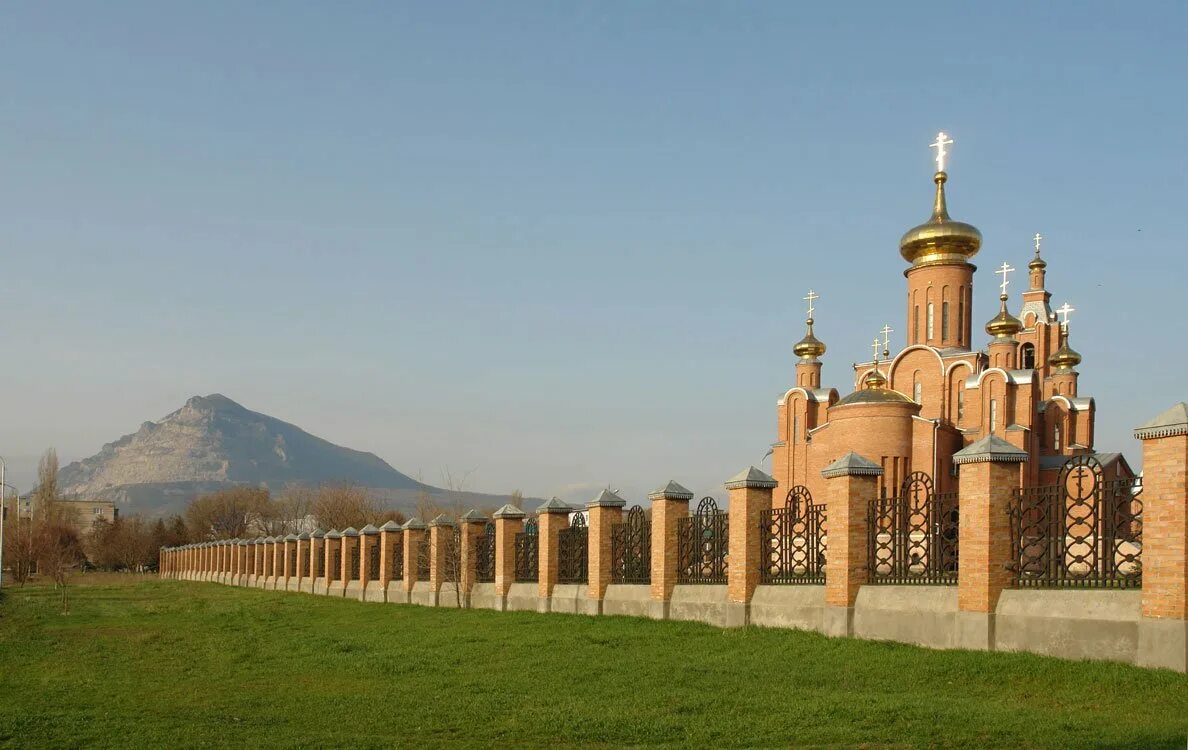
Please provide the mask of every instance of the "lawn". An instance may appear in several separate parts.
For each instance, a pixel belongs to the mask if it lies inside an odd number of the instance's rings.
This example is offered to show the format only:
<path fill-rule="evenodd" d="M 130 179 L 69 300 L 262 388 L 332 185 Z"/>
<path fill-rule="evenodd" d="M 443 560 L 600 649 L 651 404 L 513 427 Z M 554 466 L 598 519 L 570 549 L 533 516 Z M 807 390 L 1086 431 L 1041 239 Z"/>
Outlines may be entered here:
<path fill-rule="evenodd" d="M 9 588 L 0 608 L 0 747 L 179 747 L 198 746 L 341 747 L 535 746 L 836 747 L 1184 748 L 1188 733 L 1188 677 L 1115 664 L 1067 662 L 1030 655 L 938 651 L 769 629 L 721 630 L 705 625 L 620 618 L 464 611 L 375 604 L 203 584 L 108 576 L 82 581 L 73 589 L 71 614 L 62 615 L 52 587 Z"/>

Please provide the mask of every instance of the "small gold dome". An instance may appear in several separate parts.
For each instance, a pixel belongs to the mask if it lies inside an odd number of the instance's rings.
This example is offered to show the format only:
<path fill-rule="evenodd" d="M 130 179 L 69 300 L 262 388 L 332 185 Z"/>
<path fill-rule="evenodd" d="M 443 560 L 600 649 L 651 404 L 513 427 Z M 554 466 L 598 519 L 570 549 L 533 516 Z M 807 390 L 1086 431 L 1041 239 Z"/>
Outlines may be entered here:
<path fill-rule="evenodd" d="M 966 223 L 953 220 L 948 216 L 944 187 L 947 177 L 946 172 L 937 172 L 934 177 L 936 192 L 932 217 L 926 222 L 911 229 L 902 236 L 900 243 L 901 256 L 907 261 L 917 266 L 939 263 L 968 262 L 980 249 L 982 235 L 976 227 Z"/>
<path fill-rule="evenodd" d="M 1079 364 L 1082 360 L 1081 355 L 1070 347 L 1068 341 L 1068 334 L 1067 329 L 1063 333 L 1061 346 L 1049 359 L 1049 364 L 1053 367 L 1059 369 L 1070 369 Z"/>
<path fill-rule="evenodd" d="M 803 359 L 812 359 L 823 355 L 826 350 L 826 345 L 815 337 L 813 333 L 813 318 L 807 319 L 807 333 L 801 340 L 794 345 L 793 350 L 794 354 Z"/>
<path fill-rule="evenodd" d="M 863 379 L 863 384 L 866 389 L 877 389 L 885 387 L 887 383 L 887 379 L 876 367 L 869 372 Z"/>
<path fill-rule="evenodd" d="M 834 404 L 834 408 L 858 404 L 906 404 L 918 406 L 911 398 L 897 391 L 887 388 L 887 378 L 875 367 L 862 380 L 863 387 L 844 397 Z"/>
<path fill-rule="evenodd" d="M 997 338 L 1003 339 L 1012 337 L 1023 329 L 1023 325 L 1021 321 L 1010 314 L 1006 308 L 1007 295 L 1000 295 L 1000 312 L 986 324 L 985 329 L 988 334 Z"/>
<path fill-rule="evenodd" d="M 1029 264 L 1029 269 L 1034 270 L 1041 269 L 1045 269 L 1047 265 L 1045 261 L 1041 258 L 1038 252 L 1033 259 Z"/>

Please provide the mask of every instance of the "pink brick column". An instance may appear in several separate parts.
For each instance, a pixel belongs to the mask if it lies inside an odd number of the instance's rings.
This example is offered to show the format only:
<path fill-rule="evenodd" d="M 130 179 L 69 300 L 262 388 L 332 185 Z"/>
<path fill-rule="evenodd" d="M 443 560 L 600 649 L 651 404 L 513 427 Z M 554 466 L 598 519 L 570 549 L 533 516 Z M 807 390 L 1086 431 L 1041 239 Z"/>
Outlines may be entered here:
<path fill-rule="evenodd" d="M 282 581 L 278 584 L 278 588 L 282 588 L 287 590 L 291 582 L 295 583 L 297 579 L 298 537 L 294 534 L 289 534 L 283 538 L 283 552 Z"/>
<path fill-rule="evenodd" d="M 538 597 L 542 600 L 540 604 L 541 611 L 548 611 L 549 599 L 557 582 L 559 565 L 558 547 L 559 543 L 559 532 L 569 526 L 569 515 L 573 512 L 573 508 L 556 498 L 552 498 L 537 508 L 539 537 L 538 560 Z"/>
<path fill-rule="evenodd" d="M 726 622 L 730 625 L 746 625 L 749 621 L 749 604 L 758 584 L 763 552 L 760 525 L 763 511 L 772 509 L 772 493 L 778 482 L 769 475 L 752 465 L 724 483 L 729 493 L 729 562 L 727 580 L 727 596 L 729 603 Z"/>
<path fill-rule="evenodd" d="M 827 635 L 844 636 L 853 635 L 853 608 L 859 589 L 867 580 L 867 513 L 869 501 L 876 499 L 878 481 L 884 470 L 879 465 L 851 451 L 821 471 L 827 481 L 826 506 L 828 533 L 828 550 L 826 558 L 826 602 L 823 629 Z"/>
<path fill-rule="evenodd" d="M 674 481 L 670 481 L 664 486 L 648 495 L 651 502 L 651 593 L 653 601 L 660 602 L 660 617 L 668 618 L 668 608 L 677 579 L 678 556 L 677 551 L 677 521 L 689 515 L 688 503 L 694 497 L 690 491 Z"/>
<path fill-rule="evenodd" d="M 1142 536 L 1142 617 L 1140 623 L 1137 663 L 1144 666 L 1169 668 L 1181 672 L 1188 672 L 1188 403 L 1182 402 L 1135 430 L 1135 437 L 1143 443 Z"/>
<path fill-rule="evenodd" d="M 342 533 L 333 529 L 324 536 L 324 551 L 325 559 L 326 587 L 325 593 L 332 596 L 343 594 L 344 585 L 342 581 Z"/>
<path fill-rule="evenodd" d="M 525 512 L 509 504 L 497 510 L 493 515 L 496 531 L 495 570 L 495 594 L 501 600 L 500 609 L 502 609 L 511 586 L 515 581 L 515 536 L 523 531 Z"/>
<path fill-rule="evenodd" d="M 476 561 L 476 546 L 479 539 L 485 535 L 486 525 L 489 520 L 486 516 L 476 510 L 470 510 L 460 518 L 459 539 L 459 567 L 461 576 L 460 585 L 463 605 L 468 607 L 470 591 L 476 581 L 477 572 Z"/>
<path fill-rule="evenodd" d="M 406 594 L 410 594 L 418 578 L 417 561 L 420 546 L 427 532 L 427 525 L 418 518 L 412 518 L 404 524 L 403 553 L 404 557 L 403 566 L 404 570 L 403 587 Z"/>
<path fill-rule="evenodd" d="M 587 597 L 593 604 L 589 613 L 601 614 L 601 602 L 612 579 L 613 567 L 611 533 L 612 527 L 622 522 L 623 512 L 626 501 L 611 490 L 607 489 L 601 491 L 597 497 L 587 504 L 588 516 L 588 580 Z"/>

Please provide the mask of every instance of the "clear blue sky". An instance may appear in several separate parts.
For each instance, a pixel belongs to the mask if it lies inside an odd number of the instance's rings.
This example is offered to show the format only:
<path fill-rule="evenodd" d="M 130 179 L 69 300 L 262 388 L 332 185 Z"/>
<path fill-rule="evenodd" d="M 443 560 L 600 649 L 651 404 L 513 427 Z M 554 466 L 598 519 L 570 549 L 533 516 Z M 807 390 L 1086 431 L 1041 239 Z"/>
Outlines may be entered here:
<path fill-rule="evenodd" d="M 1187 7 L 1181 3 L 808 4 L 804 3 L 32 3 L 0 5 L 0 270 L 4 279 L 0 388 L 0 452 L 21 467 L 48 445 L 74 459 L 180 406 L 189 395 L 217 392 L 436 482 L 442 465 L 470 476 L 470 488 L 587 499 L 608 482 L 634 499 L 669 477 L 705 492 L 762 455 L 774 437 L 776 398 L 794 382 L 791 346 L 801 335 L 805 289 L 816 288 L 827 383 L 849 392 L 854 362 L 883 322 L 904 330 L 899 234 L 929 215 L 932 136 L 942 128 L 954 137 L 949 188 L 951 213 L 983 230 L 975 321 L 996 312 L 994 265 L 1025 266 L 1035 231 L 1043 232 L 1054 304 L 1073 303 L 1073 344 L 1083 355 L 1081 392 L 1098 398 L 1098 448 L 1140 455 L 1129 429 L 1185 397 L 1188 164 Z"/>

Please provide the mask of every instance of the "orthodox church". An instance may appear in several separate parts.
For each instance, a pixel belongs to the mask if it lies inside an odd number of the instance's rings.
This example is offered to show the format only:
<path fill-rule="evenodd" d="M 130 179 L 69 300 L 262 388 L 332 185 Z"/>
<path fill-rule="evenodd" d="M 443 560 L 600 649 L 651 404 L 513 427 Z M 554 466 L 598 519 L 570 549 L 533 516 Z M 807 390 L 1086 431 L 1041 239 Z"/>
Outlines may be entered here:
<path fill-rule="evenodd" d="M 825 467 L 852 452 L 881 466 L 880 490 L 892 495 L 908 475 L 919 470 L 931 476 L 937 492 L 957 489 L 953 453 L 989 435 L 996 435 L 1030 455 L 1020 466 L 1023 487 L 1055 483 L 1061 465 L 1072 455 L 1094 452 L 1095 401 L 1079 392 L 1077 367 L 1083 358 L 1069 344 L 1069 305 L 1053 311 L 1045 279 L 1047 264 L 1040 254 L 1040 234 L 1035 236 L 1035 253 L 1028 265 L 1029 284 L 1017 316 L 1009 311 L 1008 274 L 1015 269 L 1003 263 L 999 313 L 984 325 L 989 339 L 979 347 L 974 343 L 972 313 L 975 266 L 971 262 L 983 244 L 978 228 L 950 217 L 946 199 L 945 147 L 953 142 L 941 132 L 932 147 L 936 149 L 935 197 L 931 218 L 903 234 L 899 247 L 906 267 L 906 347 L 891 357 L 888 326 L 873 344 L 873 360 L 855 365 L 855 390 L 841 398 L 837 389 L 822 386 L 822 359 L 827 346 L 813 335 L 813 303 L 819 296 L 809 290 L 807 333 L 792 349 L 798 360 L 795 385 L 778 400 L 778 437 L 772 447 L 773 475 L 780 485 L 774 501 L 782 505 L 784 493 L 797 484 L 806 486 L 816 497 L 824 498 Z M 1121 454 L 1098 454 L 1109 476 L 1134 476 Z"/>

